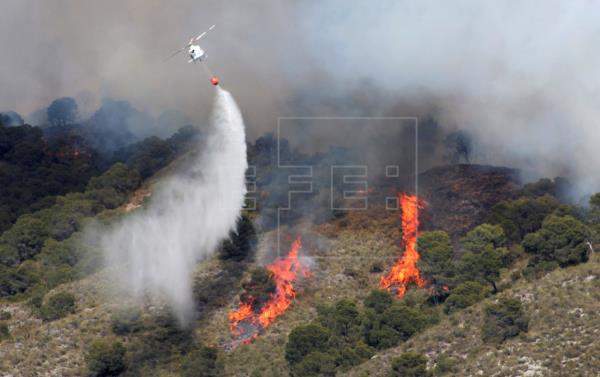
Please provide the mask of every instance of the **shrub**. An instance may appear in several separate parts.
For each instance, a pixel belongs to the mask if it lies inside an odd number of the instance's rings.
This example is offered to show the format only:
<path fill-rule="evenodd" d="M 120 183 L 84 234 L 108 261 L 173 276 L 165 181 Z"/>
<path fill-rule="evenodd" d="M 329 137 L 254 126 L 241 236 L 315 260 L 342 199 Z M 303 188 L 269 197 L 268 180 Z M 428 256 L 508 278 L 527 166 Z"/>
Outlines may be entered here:
<path fill-rule="evenodd" d="M 519 333 L 528 331 L 528 319 L 526 318 L 519 300 L 510 298 L 503 298 L 497 303 L 488 305 L 485 310 L 485 314 L 484 323 L 482 329 L 482 338 L 484 342 L 495 343 L 500 343 L 509 338 L 517 336 Z"/>
<path fill-rule="evenodd" d="M 435 375 L 442 375 L 450 373 L 456 373 L 458 368 L 457 367 L 458 361 L 455 359 L 446 355 L 447 354 L 441 354 L 436 361 L 435 370 Z"/>
<path fill-rule="evenodd" d="M 10 332 L 7 324 L 3 322 L 0 322 L 0 342 L 2 341 L 10 338 Z"/>
<path fill-rule="evenodd" d="M 522 244 L 526 252 L 534 255 L 534 261 L 555 261 L 562 267 L 576 264 L 587 261 L 589 254 L 589 249 L 586 241 L 591 234 L 590 230 L 580 221 L 570 216 L 562 216 L 550 215 L 544 221 L 542 227 L 539 231 L 527 235 L 524 239 Z"/>
<path fill-rule="evenodd" d="M 112 314 L 111 318 L 112 332 L 118 335 L 123 335 L 139 331 L 143 328 L 141 317 L 141 312 L 138 308 L 132 307 L 119 309 Z"/>
<path fill-rule="evenodd" d="M 125 357 L 126 349 L 120 342 L 110 342 L 102 340 L 98 340 L 91 344 L 88 350 L 85 358 L 87 363 L 88 373 L 88 377 L 100 377 L 117 376 L 123 372 L 126 368 Z"/>
<path fill-rule="evenodd" d="M 336 374 L 335 358 L 330 354 L 316 351 L 317 352 L 312 352 L 307 355 L 299 362 L 291 366 L 290 371 L 292 377 L 313 377 L 311 376 L 320 377 L 334 377 Z"/>
<path fill-rule="evenodd" d="M 364 305 L 368 308 L 373 309 L 377 313 L 383 313 L 393 302 L 392 295 L 388 291 L 384 290 L 373 290 L 367 297 L 364 301 Z"/>
<path fill-rule="evenodd" d="M 287 345 L 286 343 L 285 358 L 292 365 L 300 362 L 307 355 L 312 352 L 322 352 L 327 350 L 328 346 L 328 341 L 330 336 L 330 332 L 321 326 L 313 324 L 304 325 L 294 328 L 289 335 Z"/>
<path fill-rule="evenodd" d="M 483 300 L 488 290 L 484 285 L 474 281 L 470 281 L 460 284 L 455 288 L 454 288 L 445 303 L 445 312 L 448 314 L 460 309 L 465 308 Z"/>
<path fill-rule="evenodd" d="M 76 307 L 75 301 L 75 297 L 71 294 L 66 292 L 62 292 L 53 295 L 49 298 L 47 303 L 41 307 L 40 312 L 41 318 L 47 321 L 51 321 L 65 317 L 65 316 L 74 312 Z"/>
<path fill-rule="evenodd" d="M 255 228 L 250 219 L 247 215 L 243 215 L 238 221 L 236 231 L 231 233 L 229 239 L 224 241 L 221 249 L 220 256 L 223 259 L 242 260 L 249 256 L 257 241 Z"/>
<path fill-rule="evenodd" d="M 392 360 L 392 370 L 388 377 L 426 377 L 432 375 L 427 370 L 427 360 L 423 355 L 412 352 L 407 352 Z"/>
<path fill-rule="evenodd" d="M 219 359 L 218 349 L 204 346 L 199 349 L 188 353 L 184 358 L 182 364 L 182 377 L 218 377 L 224 375 L 224 369 L 222 364 Z"/>

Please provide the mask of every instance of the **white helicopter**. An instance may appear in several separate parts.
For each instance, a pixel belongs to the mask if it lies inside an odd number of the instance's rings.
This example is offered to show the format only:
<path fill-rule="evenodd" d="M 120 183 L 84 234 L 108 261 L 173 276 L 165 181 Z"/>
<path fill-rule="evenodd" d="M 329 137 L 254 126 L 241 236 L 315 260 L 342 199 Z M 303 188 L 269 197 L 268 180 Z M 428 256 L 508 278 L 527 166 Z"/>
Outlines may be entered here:
<path fill-rule="evenodd" d="M 207 34 L 207 33 L 215 28 L 215 25 L 213 25 L 206 31 L 205 31 L 196 37 L 192 37 L 188 43 L 188 44 L 183 47 L 172 54 L 168 59 L 170 59 L 186 49 L 188 49 L 189 58 L 188 63 L 198 62 L 203 63 L 203 66 L 211 78 L 210 80 L 211 84 L 215 86 L 219 84 L 219 78 L 212 73 L 204 61 L 207 56 L 205 52 L 198 44 L 193 43 L 197 41 Z"/>

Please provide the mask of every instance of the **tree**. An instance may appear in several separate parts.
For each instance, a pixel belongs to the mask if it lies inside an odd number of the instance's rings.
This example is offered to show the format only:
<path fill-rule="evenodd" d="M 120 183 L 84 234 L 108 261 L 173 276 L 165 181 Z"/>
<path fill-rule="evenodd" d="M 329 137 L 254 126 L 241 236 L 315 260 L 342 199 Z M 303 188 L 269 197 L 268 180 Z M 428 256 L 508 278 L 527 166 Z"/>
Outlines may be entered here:
<path fill-rule="evenodd" d="M 389 376 L 392 377 L 426 377 L 432 375 L 427 370 L 427 359 L 423 355 L 412 352 L 407 352 L 392 360 L 392 370 Z"/>
<path fill-rule="evenodd" d="M 236 231 L 231 233 L 229 239 L 223 242 L 220 255 L 221 259 L 231 259 L 239 261 L 245 259 L 251 252 L 257 241 L 255 229 L 251 219 L 244 213 L 238 221 Z"/>
<path fill-rule="evenodd" d="M 590 250 L 587 241 L 591 234 L 589 229 L 580 221 L 570 216 L 561 216 L 551 215 L 546 218 L 540 230 L 526 236 L 522 243 L 525 251 L 535 256 L 533 263 L 538 263 L 542 261 L 555 261 L 562 267 L 576 264 L 584 262 L 588 260 Z"/>
<path fill-rule="evenodd" d="M 498 225 L 482 224 L 467 233 L 467 234 L 461 241 L 463 248 L 467 251 L 475 253 L 479 253 L 488 247 L 496 248 L 505 246 L 506 238 L 502 227 Z"/>
<path fill-rule="evenodd" d="M 589 200 L 589 204 L 588 219 L 589 223 L 596 225 L 600 224 L 600 193 L 595 193 L 597 194 L 592 195 Z"/>
<path fill-rule="evenodd" d="M 477 281 L 487 283 L 491 285 L 494 293 L 498 292 L 496 282 L 499 278 L 502 265 L 502 261 L 504 253 L 504 249 L 500 248 L 485 248 L 481 253 L 466 252 L 461 258 L 458 263 L 458 268 L 463 281 Z"/>
<path fill-rule="evenodd" d="M 540 197 L 522 197 L 513 201 L 507 201 L 499 203 L 493 207 L 490 212 L 489 223 L 501 225 L 508 239 L 514 242 L 520 242 L 526 234 L 537 231 L 541 227 L 542 223 L 546 216 L 553 212 L 560 204 L 557 199 L 549 195 L 545 195 Z"/>
<path fill-rule="evenodd" d="M 489 305 L 485 308 L 485 314 L 484 323 L 482 329 L 482 338 L 485 342 L 500 343 L 509 338 L 516 336 L 522 332 L 527 332 L 528 328 L 528 320 L 525 315 L 520 301 L 512 298 L 502 298 L 496 303 Z"/>
<path fill-rule="evenodd" d="M 64 126 L 72 123 L 76 120 L 77 116 L 77 112 L 78 106 L 74 99 L 69 97 L 63 97 L 53 101 L 47 110 L 47 118 L 50 124 L 54 126 Z"/>
<path fill-rule="evenodd" d="M 75 298 L 72 294 L 65 292 L 61 292 L 55 294 L 49 298 L 47 303 L 41 307 L 40 312 L 42 319 L 47 321 L 51 321 L 59 319 L 64 317 L 69 314 L 75 312 L 76 305 L 75 302 Z"/>
<path fill-rule="evenodd" d="M 455 288 L 454 288 L 445 302 L 445 309 L 446 313 L 451 313 L 455 311 L 472 305 L 483 300 L 486 294 L 489 290 L 486 287 L 479 283 L 474 281 L 470 281 L 460 284 Z"/>
<path fill-rule="evenodd" d="M 364 301 L 364 305 L 368 308 L 372 309 L 377 313 L 383 313 L 388 307 L 392 305 L 393 301 L 392 296 L 389 291 L 385 290 L 373 290 L 367 297 Z"/>
<path fill-rule="evenodd" d="M 307 325 L 302 325 L 295 328 L 291 331 L 288 337 L 288 343 L 286 344 L 285 357 L 288 362 L 293 365 L 299 363 L 306 356 L 312 352 L 323 352 L 327 351 L 329 338 L 331 334 L 328 330 L 321 326 L 314 324 Z"/>
<path fill-rule="evenodd" d="M 47 236 L 47 231 L 42 221 L 30 215 L 26 215 L 19 218 L 15 225 L 14 225 L 0 237 L 0 257 L 3 264 L 14 265 L 31 258 L 39 253 Z"/>
<path fill-rule="evenodd" d="M 90 190 L 113 189 L 120 194 L 124 195 L 128 194 L 139 186 L 141 180 L 139 174 L 134 170 L 129 169 L 124 163 L 116 163 L 107 171 L 98 177 L 91 178 L 89 182 L 86 190 Z"/>
<path fill-rule="evenodd" d="M 336 364 L 334 356 L 328 353 L 315 351 L 308 354 L 302 360 L 296 364 L 291 365 L 290 372 L 293 377 L 334 377 L 336 374 Z"/>
<path fill-rule="evenodd" d="M 462 281 L 477 281 L 491 284 L 494 293 L 497 292 L 496 281 L 500 275 L 500 270 L 503 265 L 503 257 L 509 252 L 503 246 L 506 241 L 502 227 L 496 225 L 482 224 L 472 230 L 463 238 L 461 242 L 465 251 L 458 263 L 458 268 Z"/>
<path fill-rule="evenodd" d="M 451 282 L 453 272 L 452 265 L 453 248 L 450 238 L 446 232 L 442 231 L 428 231 L 419 236 L 418 241 L 418 248 L 421 257 L 418 262 L 418 266 L 422 276 L 428 283 L 432 289 L 431 294 L 436 302 L 441 298 L 445 297 L 446 293 Z"/>
<path fill-rule="evenodd" d="M 126 350 L 124 346 L 118 342 L 110 342 L 103 340 L 99 340 L 92 343 L 88 349 L 85 358 L 87 363 L 88 373 L 88 377 L 102 377 L 117 376 L 126 370 L 125 356 Z"/>

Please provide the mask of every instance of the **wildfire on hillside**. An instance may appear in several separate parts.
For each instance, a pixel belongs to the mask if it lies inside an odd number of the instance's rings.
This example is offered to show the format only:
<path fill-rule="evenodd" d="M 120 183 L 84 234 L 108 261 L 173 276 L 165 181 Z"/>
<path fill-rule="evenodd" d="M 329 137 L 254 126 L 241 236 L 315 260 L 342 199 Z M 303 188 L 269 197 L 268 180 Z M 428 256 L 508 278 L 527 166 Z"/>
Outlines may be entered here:
<path fill-rule="evenodd" d="M 398 198 L 402 212 L 401 216 L 402 236 L 402 241 L 404 248 L 404 252 L 402 256 L 392 268 L 390 272 L 380 280 L 380 286 L 385 289 L 396 291 L 396 295 L 400 298 L 404 297 L 409 284 L 414 283 L 420 287 L 424 287 L 426 282 L 421 276 L 420 272 L 416 264 L 420 257 L 417 247 L 417 242 L 419 222 L 419 210 L 424 208 L 425 202 L 415 195 L 411 195 L 400 193 Z"/>
<path fill-rule="evenodd" d="M 296 290 L 295 285 L 299 278 L 310 278 L 310 272 L 306 266 L 302 264 L 298 254 L 303 245 L 299 236 L 292 244 L 288 255 L 284 258 L 278 258 L 266 268 L 271 273 L 271 278 L 275 284 L 275 292 L 271 294 L 270 299 L 257 309 L 253 309 L 253 299 L 251 298 L 246 302 L 242 302 L 237 310 L 228 314 L 229 326 L 235 339 L 231 346 L 233 348 L 240 344 L 245 344 L 250 342 L 257 337 L 261 329 L 268 327 L 275 319 L 286 311 L 291 304 L 296 295 Z"/>

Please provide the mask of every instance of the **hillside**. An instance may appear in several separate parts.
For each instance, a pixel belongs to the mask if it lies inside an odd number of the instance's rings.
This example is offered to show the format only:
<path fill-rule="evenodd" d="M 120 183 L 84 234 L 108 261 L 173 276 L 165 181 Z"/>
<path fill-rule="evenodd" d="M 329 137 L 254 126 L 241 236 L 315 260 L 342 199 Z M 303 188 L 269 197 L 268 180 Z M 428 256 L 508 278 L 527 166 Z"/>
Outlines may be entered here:
<path fill-rule="evenodd" d="M 91 343 L 101 337 L 123 343 L 127 348 L 127 357 L 142 366 L 134 375 L 177 376 L 186 362 L 190 342 L 212 346 L 218 349 L 225 376 L 279 377 L 288 376 L 290 371 L 285 352 L 288 336 L 295 327 L 306 324 L 318 317 L 317 307 L 346 299 L 356 302 L 359 307 L 400 255 L 401 223 L 398 211 L 391 211 L 381 207 L 373 207 L 366 211 L 352 211 L 322 224 L 302 224 L 300 235 L 304 244 L 302 252 L 312 276 L 297 285 L 297 296 L 285 314 L 278 318 L 251 343 L 231 349 L 232 335 L 228 326 L 228 313 L 238 308 L 241 295 L 253 269 L 271 263 L 274 257 L 272 248 L 276 235 L 275 231 L 259 232 L 257 249 L 251 259 L 241 260 L 224 259 L 218 254 L 198 264 L 194 283 L 198 317 L 189 330 L 170 330 L 164 336 L 165 322 L 160 319 L 168 312 L 159 300 L 141 304 L 141 331 L 118 335 L 113 331 L 114 317 L 124 306 L 134 305 L 131 299 L 113 291 L 107 271 L 101 271 L 82 279 L 60 285 L 47 293 L 46 298 L 60 292 L 71 292 L 76 298 L 76 310 L 65 317 L 54 321 L 42 321 L 27 302 L 2 302 L 0 312 L 11 313 L 6 321 L 11 336 L 0 343 L 0 370 L 11 376 L 80 376 L 86 374 L 86 353 Z M 528 280 L 519 273 L 528 261 L 523 255 L 509 269 L 502 269 L 498 286 L 501 292 L 465 309 L 446 316 L 438 306 L 439 323 L 423 330 L 398 346 L 376 352 L 370 359 L 338 375 L 362 377 L 387 375 L 393 358 L 409 350 L 424 354 L 432 370 L 442 354 L 454 361 L 455 371 L 449 375 L 479 376 L 536 376 L 597 375 L 600 369 L 596 356 L 600 350 L 595 339 L 600 331 L 600 320 L 596 310 L 599 297 L 600 258 L 595 254 L 589 262 L 554 271 L 539 279 Z M 512 171 L 502 168 L 453 166 L 431 170 L 424 174 L 424 187 L 431 187 L 427 198 L 432 216 L 427 228 L 442 229 L 453 235 L 462 234 L 482 221 L 490 207 L 499 201 L 515 197 L 518 188 Z M 525 312 L 530 319 L 528 332 L 496 346 L 483 343 L 480 337 L 484 306 L 502 297 L 517 297 L 523 302 Z M 168 170 L 164 170 L 140 188 L 121 209 L 125 211 L 136 210 Z M 405 300 L 414 301 L 428 296 L 427 290 L 411 286 Z M 293 232 L 284 227 L 283 235 Z M 160 347 L 152 352 L 145 347 Z M 460 227 L 453 224 L 453 219 L 460 222 Z"/>

